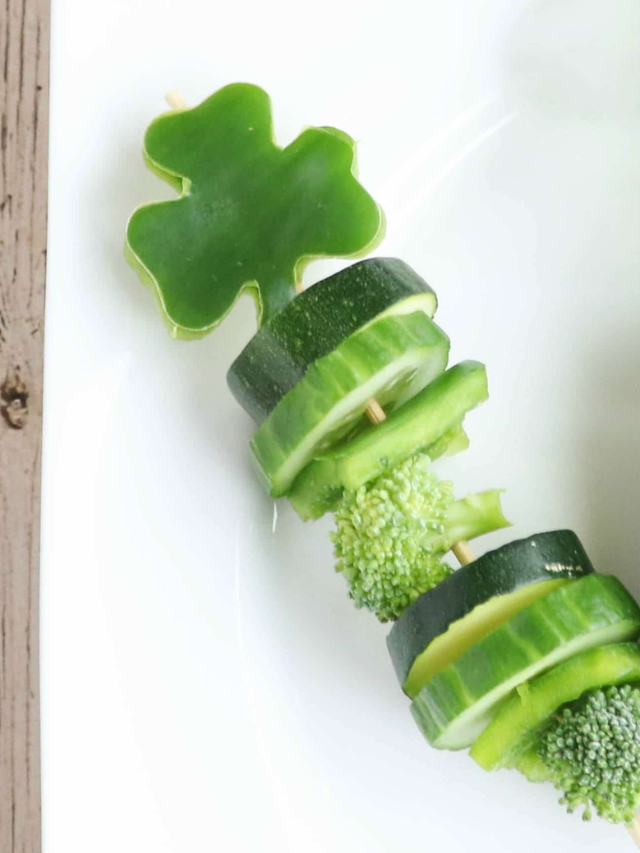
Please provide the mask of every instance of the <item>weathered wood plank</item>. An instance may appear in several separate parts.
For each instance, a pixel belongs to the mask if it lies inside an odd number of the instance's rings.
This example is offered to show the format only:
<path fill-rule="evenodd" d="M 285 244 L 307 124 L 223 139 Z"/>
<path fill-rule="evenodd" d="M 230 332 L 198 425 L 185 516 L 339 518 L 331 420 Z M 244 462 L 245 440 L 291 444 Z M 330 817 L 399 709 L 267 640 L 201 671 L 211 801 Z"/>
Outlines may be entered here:
<path fill-rule="evenodd" d="M 49 20 L 49 0 L 0 0 L 0 358 L 0 853 L 37 853 L 41 849 L 40 820 L 38 613 L 39 527 L 43 320 L 46 253 L 46 199 Z"/>

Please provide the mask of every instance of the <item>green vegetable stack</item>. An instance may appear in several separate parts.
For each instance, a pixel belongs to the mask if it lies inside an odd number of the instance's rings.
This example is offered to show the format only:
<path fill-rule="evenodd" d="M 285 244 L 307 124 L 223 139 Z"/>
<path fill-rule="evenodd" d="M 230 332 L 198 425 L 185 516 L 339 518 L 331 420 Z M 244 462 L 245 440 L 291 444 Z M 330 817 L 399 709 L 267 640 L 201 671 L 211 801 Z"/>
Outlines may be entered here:
<path fill-rule="evenodd" d="M 239 84 L 225 87 L 195 109 L 177 108 L 152 122 L 145 139 L 145 157 L 151 168 L 180 192 L 179 199 L 143 206 L 134 213 L 127 228 L 126 255 L 144 282 L 152 288 L 173 336 L 191 338 L 208 333 L 224 318 L 244 289 L 256 299 L 259 330 L 229 369 L 228 383 L 236 398 L 258 425 L 250 449 L 259 479 L 272 498 L 286 497 L 304 521 L 333 512 L 336 570 L 345 577 L 354 606 L 368 608 L 382 621 L 394 621 L 387 640 L 391 659 L 418 726 L 433 747 L 454 750 L 471 747 L 471 755 L 482 768 L 516 767 L 530 779 L 555 783 L 569 812 L 581 806 L 586 820 L 595 812 L 608 821 L 633 824 L 640 792 L 640 608 L 616 577 L 596 573 L 577 536 L 569 530 L 542 533 L 511 543 L 474 560 L 466 541 L 507 525 L 496 489 L 455 500 L 452 484 L 436 478 L 433 460 L 466 449 L 465 415 L 488 397 L 485 366 L 471 360 L 448 368 L 449 338 L 435 323 L 436 295 L 420 276 L 399 259 L 378 258 L 362 261 L 300 293 L 301 268 L 313 256 L 360 256 L 378 244 L 384 232 L 383 213 L 355 177 L 355 143 L 344 133 L 331 128 L 309 128 L 283 150 L 273 143 L 269 97 L 255 85 Z M 452 549 L 464 566 L 454 572 L 444 556 Z"/>

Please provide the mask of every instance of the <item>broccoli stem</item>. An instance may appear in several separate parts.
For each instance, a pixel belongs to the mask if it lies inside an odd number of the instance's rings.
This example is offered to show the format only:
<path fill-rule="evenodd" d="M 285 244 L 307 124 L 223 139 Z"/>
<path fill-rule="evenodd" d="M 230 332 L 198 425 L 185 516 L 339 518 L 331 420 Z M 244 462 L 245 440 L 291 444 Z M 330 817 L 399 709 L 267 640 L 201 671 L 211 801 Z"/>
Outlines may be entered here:
<path fill-rule="evenodd" d="M 531 747 L 521 756 L 517 764 L 517 769 L 531 782 L 545 782 L 550 781 L 551 777 L 550 772 L 539 755 L 535 747 Z"/>
<path fill-rule="evenodd" d="M 450 550 L 455 543 L 464 540 L 470 540 L 484 534 L 506 527 L 510 525 L 503 513 L 501 502 L 502 490 L 489 490 L 484 492 L 469 495 L 463 499 L 455 501 L 448 507 L 443 532 L 435 535 L 433 531 L 426 533 L 423 539 L 423 545 L 427 550 L 445 552 Z"/>

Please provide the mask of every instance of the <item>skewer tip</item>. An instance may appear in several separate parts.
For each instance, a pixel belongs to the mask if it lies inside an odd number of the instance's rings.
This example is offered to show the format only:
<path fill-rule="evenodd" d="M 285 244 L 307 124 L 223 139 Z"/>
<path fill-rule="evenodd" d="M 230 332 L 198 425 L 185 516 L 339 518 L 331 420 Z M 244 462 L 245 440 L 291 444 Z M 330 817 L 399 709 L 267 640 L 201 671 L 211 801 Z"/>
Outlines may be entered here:
<path fill-rule="evenodd" d="M 174 89 L 165 94 L 165 100 L 172 110 L 184 110 L 188 108 L 187 104 L 178 89 Z"/>
<path fill-rule="evenodd" d="M 640 849 L 640 817 L 636 815 L 632 824 L 628 825 L 627 829 L 631 837 L 635 843 L 637 848 Z"/>
<path fill-rule="evenodd" d="M 475 560 L 475 556 L 468 542 L 461 540 L 452 547 L 452 550 L 459 563 L 463 566 L 467 565 Z"/>

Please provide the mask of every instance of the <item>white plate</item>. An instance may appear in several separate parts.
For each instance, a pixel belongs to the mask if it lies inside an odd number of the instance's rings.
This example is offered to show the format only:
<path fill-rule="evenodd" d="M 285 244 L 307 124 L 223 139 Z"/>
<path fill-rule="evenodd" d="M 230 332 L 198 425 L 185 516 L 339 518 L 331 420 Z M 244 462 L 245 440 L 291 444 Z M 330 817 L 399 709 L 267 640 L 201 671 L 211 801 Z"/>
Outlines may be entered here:
<path fill-rule="evenodd" d="M 415 728 L 385 651 L 385 631 L 370 615 L 353 610 L 333 569 L 326 522 L 303 526 L 284 503 L 275 511 L 251 476 L 246 445 L 252 427 L 225 387 L 225 370 L 254 328 L 251 305 L 243 301 L 219 331 L 199 343 L 174 343 L 166 334 L 154 304 L 121 257 L 125 220 L 137 204 L 169 193 L 140 163 L 142 132 L 174 86 L 193 104 L 231 80 L 257 81 L 273 95 L 278 140 L 286 143 L 306 124 L 336 124 L 360 140 L 361 179 L 387 210 L 390 234 L 379 251 L 407 259 L 436 287 L 440 297 L 439 321 L 453 339 L 453 360 L 471 356 L 487 361 L 492 400 L 469 419 L 472 449 L 443 466 L 460 491 L 503 485 L 514 530 L 486 539 L 480 550 L 538 530 L 570 525 L 580 533 L 599 569 L 616 573 L 639 595 L 637 538 L 640 471 L 640 337 L 637 68 L 638 11 L 634 0 L 564 0 L 543 4 L 511 0 L 476 3 L 459 0 L 325 0 L 321 3 L 112 0 L 108 3 L 54 0 L 42 565 L 42 678 L 45 853 L 185 853 L 265 851 L 368 853 L 519 850 L 608 851 L 630 849 L 624 830 L 565 816 L 554 791 L 507 772 L 486 776 L 464 755 L 430 751 Z M 311 267 L 309 282 L 340 266 L 329 263 Z"/>

